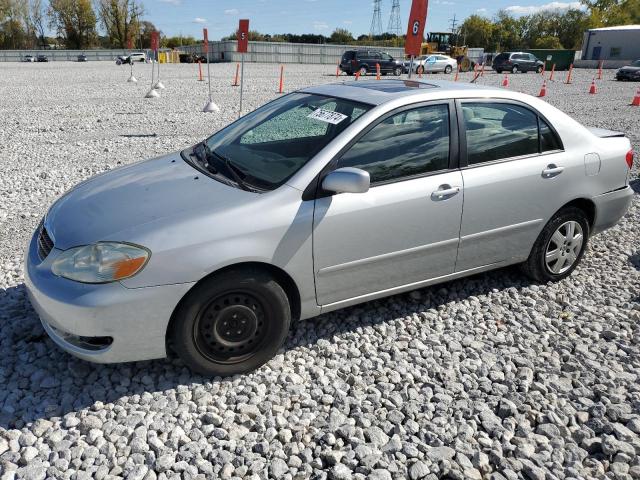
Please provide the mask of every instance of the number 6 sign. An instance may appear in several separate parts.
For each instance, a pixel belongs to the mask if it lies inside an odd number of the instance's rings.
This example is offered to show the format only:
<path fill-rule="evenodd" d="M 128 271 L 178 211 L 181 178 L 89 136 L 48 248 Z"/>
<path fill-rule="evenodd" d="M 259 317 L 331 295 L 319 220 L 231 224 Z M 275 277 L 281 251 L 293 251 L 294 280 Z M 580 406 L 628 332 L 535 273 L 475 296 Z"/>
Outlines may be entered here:
<path fill-rule="evenodd" d="M 420 54 L 427 14 L 428 0 L 413 0 L 409 19 L 407 35 L 405 43 L 405 54 L 412 56 L 419 56 Z"/>
<path fill-rule="evenodd" d="M 241 19 L 239 22 L 239 26 L 237 40 L 237 53 L 246 53 L 248 47 L 249 25 L 249 19 Z"/>

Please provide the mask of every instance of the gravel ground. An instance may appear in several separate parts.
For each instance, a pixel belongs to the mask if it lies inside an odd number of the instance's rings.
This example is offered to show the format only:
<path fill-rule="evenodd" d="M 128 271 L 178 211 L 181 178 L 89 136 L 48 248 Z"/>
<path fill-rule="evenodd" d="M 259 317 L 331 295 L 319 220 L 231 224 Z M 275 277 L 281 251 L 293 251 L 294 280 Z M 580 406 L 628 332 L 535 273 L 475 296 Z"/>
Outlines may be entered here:
<path fill-rule="evenodd" d="M 166 86 L 159 99 L 143 99 L 149 84 L 149 66 L 134 66 L 139 84 L 126 84 L 129 70 L 109 63 L 55 64 L 0 64 L 0 402 L 0 478 L 212 478 L 359 479 L 424 478 L 513 479 L 640 478 L 640 202 L 636 196 L 630 211 L 618 226 L 594 238 L 584 262 L 571 277 L 555 285 L 534 285 L 513 268 L 497 271 L 328 314 L 294 325 L 285 348 L 275 359 L 253 374 L 224 380 L 194 376 L 177 359 L 108 366 L 91 365 L 63 353 L 47 338 L 26 298 L 21 263 L 26 241 L 52 201 L 71 186 L 96 173 L 190 145 L 236 117 L 239 91 L 231 86 L 235 65 L 211 65 L 214 99 L 222 108 L 221 115 L 200 113 L 207 97 L 206 82 L 197 82 L 194 65 L 162 65 L 162 79 Z M 572 86 L 550 81 L 547 100 L 586 124 L 624 131 L 640 151 L 640 109 L 628 106 L 638 85 L 611 81 L 612 72 L 606 72 L 596 96 L 586 94 L 594 71 L 576 70 Z M 245 108 L 252 109 L 277 95 L 278 65 L 246 65 Z M 286 65 L 285 90 L 334 80 L 332 66 Z M 537 94 L 541 77 L 532 73 L 511 76 L 511 88 Z M 479 82 L 498 86 L 503 77 L 489 72 Z"/>

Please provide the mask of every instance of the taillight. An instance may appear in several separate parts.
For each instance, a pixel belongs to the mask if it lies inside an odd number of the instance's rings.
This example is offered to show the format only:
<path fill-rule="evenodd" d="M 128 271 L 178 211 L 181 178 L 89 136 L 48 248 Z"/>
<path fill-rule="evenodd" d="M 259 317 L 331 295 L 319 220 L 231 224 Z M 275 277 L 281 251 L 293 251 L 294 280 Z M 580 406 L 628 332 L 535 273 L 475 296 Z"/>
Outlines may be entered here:
<path fill-rule="evenodd" d="M 630 170 L 633 167 L 634 153 L 632 149 L 628 151 L 626 155 L 626 162 Z"/>
<path fill-rule="evenodd" d="M 351 62 L 353 66 L 356 66 L 356 61 L 354 58 Z"/>

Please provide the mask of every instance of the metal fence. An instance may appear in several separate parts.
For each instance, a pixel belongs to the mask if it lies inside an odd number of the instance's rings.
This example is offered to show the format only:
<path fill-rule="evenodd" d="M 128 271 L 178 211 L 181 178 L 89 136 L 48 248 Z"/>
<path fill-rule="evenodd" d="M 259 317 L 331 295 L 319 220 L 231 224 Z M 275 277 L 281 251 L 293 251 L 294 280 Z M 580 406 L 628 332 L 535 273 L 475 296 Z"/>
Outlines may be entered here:
<path fill-rule="evenodd" d="M 249 42 L 248 53 L 244 55 L 247 62 L 274 63 L 331 64 L 337 64 L 345 50 L 354 49 L 367 49 L 383 51 L 396 58 L 402 58 L 404 54 L 404 48 L 367 46 L 316 44 L 282 43 L 274 42 L 253 42 Z M 26 55 L 36 56 L 40 54 L 46 55 L 50 61 L 77 61 L 78 55 L 85 54 L 89 61 L 114 61 L 117 56 L 129 54 L 130 50 L 114 50 L 0 50 L 0 61 L 19 62 L 23 60 Z M 236 52 L 237 42 L 233 40 L 209 42 L 209 58 L 211 62 L 240 62 L 242 54 Z M 204 54 L 202 44 L 179 47 L 177 50 L 188 53 Z"/>
<path fill-rule="evenodd" d="M 131 52 L 141 50 L 128 50 L 124 49 L 116 50 L 73 50 L 51 49 L 45 50 L 0 50 L 0 61 L 9 62 L 19 62 L 24 60 L 25 56 L 30 55 L 35 57 L 38 55 L 46 55 L 49 61 L 77 61 L 77 57 L 82 54 L 86 55 L 88 61 L 114 61 L 119 55 L 127 55 Z"/>
<path fill-rule="evenodd" d="M 246 62 L 272 63 L 332 64 L 337 64 L 345 50 L 352 49 L 369 49 L 383 51 L 397 58 L 402 58 L 404 54 L 404 48 L 366 46 L 288 43 L 268 42 L 249 42 L 248 52 L 244 55 Z M 235 40 L 209 42 L 209 59 L 213 62 L 237 62 L 241 60 L 242 54 L 236 51 L 237 44 Z M 189 53 L 203 54 L 204 47 L 200 44 L 180 48 Z"/>

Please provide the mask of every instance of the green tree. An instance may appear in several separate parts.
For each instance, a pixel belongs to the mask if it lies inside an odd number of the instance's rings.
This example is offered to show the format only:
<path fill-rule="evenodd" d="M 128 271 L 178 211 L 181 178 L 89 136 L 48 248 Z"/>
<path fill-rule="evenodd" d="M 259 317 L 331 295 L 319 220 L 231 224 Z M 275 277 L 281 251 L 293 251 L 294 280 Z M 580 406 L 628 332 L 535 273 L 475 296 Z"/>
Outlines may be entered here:
<path fill-rule="evenodd" d="M 589 8 L 592 26 L 612 26 L 619 25 L 636 24 L 640 23 L 640 0 L 581 0 L 582 4 Z"/>
<path fill-rule="evenodd" d="M 483 48 L 488 49 L 491 45 L 493 36 L 494 24 L 490 19 L 477 15 L 471 15 L 465 19 L 460 28 L 460 33 L 465 44 L 471 47 Z"/>
<path fill-rule="evenodd" d="M 56 29 L 68 47 L 78 49 L 82 49 L 90 46 L 97 40 L 96 27 L 97 19 L 90 0 L 50 0 L 49 10 L 50 22 L 50 26 Z"/>
<path fill-rule="evenodd" d="M 143 13 L 143 6 L 136 0 L 97 0 L 96 4 L 101 25 L 103 26 L 113 46 L 122 48 L 126 48 L 129 40 L 138 37 L 140 32 L 140 18 Z"/>
<path fill-rule="evenodd" d="M 340 28 L 336 28 L 329 38 L 329 43 L 340 44 L 348 44 L 353 42 L 354 38 L 351 32 L 346 29 Z"/>
<path fill-rule="evenodd" d="M 547 36 L 540 37 L 534 40 L 531 46 L 536 49 L 562 49 L 563 46 L 558 37 L 554 36 L 547 35 Z"/>

